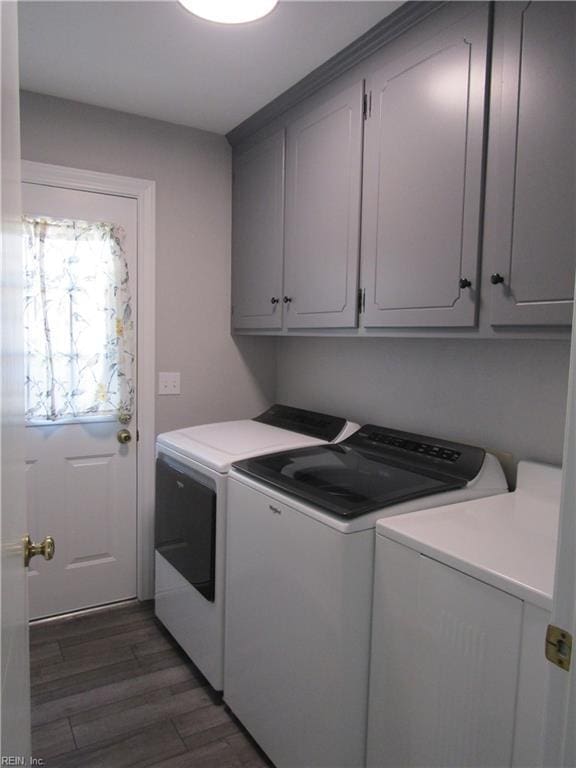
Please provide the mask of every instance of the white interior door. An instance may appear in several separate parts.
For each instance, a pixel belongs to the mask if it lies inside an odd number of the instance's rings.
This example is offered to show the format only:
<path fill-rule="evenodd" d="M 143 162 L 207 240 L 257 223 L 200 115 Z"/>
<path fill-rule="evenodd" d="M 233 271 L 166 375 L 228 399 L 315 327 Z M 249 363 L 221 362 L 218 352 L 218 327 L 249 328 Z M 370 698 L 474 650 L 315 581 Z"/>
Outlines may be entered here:
<path fill-rule="evenodd" d="M 5 765 L 10 758 L 20 758 L 28 764 L 30 752 L 30 712 L 27 587 L 21 540 L 26 533 L 26 513 L 24 487 L 22 340 L 20 182 L 17 22 L 17 4 L 10 2 L 0 2 L 1 95 L 0 100 L 1 128 L 0 189 L 1 228 L 0 239 L 0 350 L 1 354 L 0 377 L 0 430 L 1 600 L 1 737 L 0 762 Z"/>
<path fill-rule="evenodd" d="M 573 321 L 571 355 L 563 463 L 563 479 L 552 624 L 568 631 L 576 639 L 576 312 Z M 549 681 L 547 705 L 547 720 L 545 734 L 545 766 L 576 766 L 576 645 L 572 651 L 572 662 L 570 672 L 549 664 Z"/>
<path fill-rule="evenodd" d="M 26 431 L 26 475 L 30 534 L 33 538 L 49 534 L 55 538 L 56 550 L 54 561 L 47 563 L 37 558 L 31 563 L 29 579 L 30 615 L 34 619 L 134 597 L 137 591 L 136 418 L 135 412 L 129 425 L 120 424 L 116 416 L 95 415 L 44 422 L 28 421 Z M 137 217 L 137 202 L 131 198 L 24 183 L 23 188 L 23 209 L 26 216 L 93 222 L 106 222 L 122 226 L 125 233 L 125 247 L 132 300 L 132 316 L 136 319 Z M 118 431 L 125 428 L 130 432 L 131 442 L 120 444 Z"/>

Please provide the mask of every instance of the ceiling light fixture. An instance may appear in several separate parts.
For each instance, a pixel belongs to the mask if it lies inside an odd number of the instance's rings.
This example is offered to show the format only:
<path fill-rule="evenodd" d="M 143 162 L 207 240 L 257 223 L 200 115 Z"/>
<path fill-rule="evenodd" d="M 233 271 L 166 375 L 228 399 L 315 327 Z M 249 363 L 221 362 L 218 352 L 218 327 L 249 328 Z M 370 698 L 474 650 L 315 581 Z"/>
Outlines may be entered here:
<path fill-rule="evenodd" d="M 239 24 L 249 22 L 265 16 L 272 11 L 277 4 L 278 0 L 179 0 L 180 4 L 194 15 L 210 21 L 227 24 Z"/>

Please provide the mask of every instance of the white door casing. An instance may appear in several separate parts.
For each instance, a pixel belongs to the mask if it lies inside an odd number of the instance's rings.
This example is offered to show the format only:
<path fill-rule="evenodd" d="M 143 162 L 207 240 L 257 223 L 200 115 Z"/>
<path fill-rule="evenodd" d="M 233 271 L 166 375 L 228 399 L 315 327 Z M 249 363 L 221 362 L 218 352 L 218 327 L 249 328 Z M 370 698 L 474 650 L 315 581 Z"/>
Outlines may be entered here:
<path fill-rule="evenodd" d="M 0 2 L 0 62 L 1 84 L 0 109 L 1 116 L 0 201 L 1 214 L 0 265 L 1 274 L 0 309 L 1 374 L 0 379 L 0 492 L 1 534 L 1 695 L 0 700 L 1 722 L 1 740 L 0 755 L 4 758 L 21 758 L 27 761 L 30 755 L 30 714 L 27 581 L 23 558 L 22 539 L 26 532 L 26 512 L 24 487 L 23 365 L 21 285 L 22 281 L 20 207 L 19 79 L 18 66 L 17 4 L 10 2 Z"/>
<path fill-rule="evenodd" d="M 29 532 L 33 540 L 40 540 L 45 530 L 56 539 L 57 549 L 53 562 L 45 562 L 39 557 L 31 563 L 29 571 L 30 618 L 40 618 L 136 597 L 136 470 L 137 440 L 122 446 L 115 435 L 122 426 L 115 417 L 96 416 L 73 423 L 28 422 L 26 429 L 26 466 Z M 136 292 L 131 289 L 137 285 L 137 205 L 135 199 L 26 183 L 23 187 L 23 213 L 28 216 L 112 223 L 123 226 L 125 234 L 124 247 L 132 296 L 132 315 L 135 320 L 138 315 Z M 131 422 L 127 429 L 134 431 Z"/>
<path fill-rule="evenodd" d="M 155 221 L 155 182 L 77 169 L 24 161 L 22 165 L 22 181 L 32 184 L 116 196 L 116 198 L 135 201 L 137 209 L 137 243 L 138 275 L 137 286 L 133 286 L 132 292 L 138 303 L 137 358 L 137 414 L 129 426 L 133 436 L 132 449 L 138 434 L 137 469 L 137 577 L 136 594 L 140 600 L 153 598 L 154 472 L 155 414 Z M 99 471 L 108 472 L 102 464 Z"/>

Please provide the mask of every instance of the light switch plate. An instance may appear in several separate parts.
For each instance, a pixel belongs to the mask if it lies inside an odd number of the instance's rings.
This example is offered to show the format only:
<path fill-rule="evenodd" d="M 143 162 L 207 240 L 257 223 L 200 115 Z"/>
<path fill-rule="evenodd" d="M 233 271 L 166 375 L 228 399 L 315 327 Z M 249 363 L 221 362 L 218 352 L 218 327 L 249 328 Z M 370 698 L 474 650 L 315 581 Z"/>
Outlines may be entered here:
<path fill-rule="evenodd" d="M 158 377 L 158 395 L 179 395 L 181 391 L 180 388 L 180 372 L 159 372 Z"/>

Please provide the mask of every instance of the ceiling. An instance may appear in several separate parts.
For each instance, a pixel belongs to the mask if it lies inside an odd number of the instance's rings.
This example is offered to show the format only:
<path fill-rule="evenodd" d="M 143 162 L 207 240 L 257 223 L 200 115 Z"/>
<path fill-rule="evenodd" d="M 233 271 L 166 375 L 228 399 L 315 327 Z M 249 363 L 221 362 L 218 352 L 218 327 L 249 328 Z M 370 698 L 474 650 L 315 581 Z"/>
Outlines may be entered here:
<path fill-rule="evenodd" d="M 225 26 L 203 21 L 184 10 L 176 1 L 89 2 L 69 0 L 64 2 L 20 2 L 20 35 L 21 85 L 25 89 L 225 134 L 400 6 L 401 2 L 347 0 L 308 2 L 301 0 L 282 0 L 269 17 L 244 25 Z"/>

